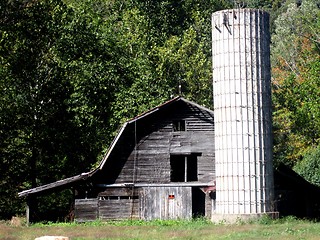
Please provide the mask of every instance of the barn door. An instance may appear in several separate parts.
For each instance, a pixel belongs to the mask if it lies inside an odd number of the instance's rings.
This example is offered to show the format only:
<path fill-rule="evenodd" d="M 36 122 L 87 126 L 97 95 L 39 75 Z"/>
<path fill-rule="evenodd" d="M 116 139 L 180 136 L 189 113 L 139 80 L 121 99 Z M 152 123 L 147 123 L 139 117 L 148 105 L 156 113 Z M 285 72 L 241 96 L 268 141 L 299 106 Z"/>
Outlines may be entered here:
<path fill-rule="evenodd" d="M 205 215 L 205 199 L 206 195 L 205 194 L 200 188 L 196 187 L 195 187 L 193 188 L 192 189 L 192 216 L 195 217 L 204 217 Z"/>
<path fill-rule="evenodd" d="M 192 216 L 192 200 L 191 187 L 148 187 L 144 188 L 141 200 L 141 210 L 142 212 L 141 217 L 146 220 L 161 219 L 190 219 Z"/>

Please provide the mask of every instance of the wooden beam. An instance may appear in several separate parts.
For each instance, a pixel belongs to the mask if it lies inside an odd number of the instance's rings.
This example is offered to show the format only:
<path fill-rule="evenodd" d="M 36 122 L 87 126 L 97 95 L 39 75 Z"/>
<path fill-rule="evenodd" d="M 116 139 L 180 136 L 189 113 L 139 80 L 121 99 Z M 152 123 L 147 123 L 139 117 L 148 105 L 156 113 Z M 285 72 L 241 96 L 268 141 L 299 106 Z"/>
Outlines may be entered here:
<path fill-rule="evenodd" d="M 216 185 L 212 182 L 207 183 L 191 182 L 176 182 L 172 183 L 138 183 L 132 184 L 134 183 L 107 184 L 97 184 L 96 186 L 104 188 L 121 187 L 164 187 L 205 187 L 214 186 Z"/>
<path fill-rule="evenodd" d="M 30 224 L 30 208 L 28 202 L 26 205 L 26 225 L 29 226 Z"/>
<path fill-rule="evenodd" d="M 187 161 L 188 159 L 186 155 L 184 158 L 184 182 L 187 182 L 187 178 L 188 176 L 187 177 L 188 168 L 187 163 L 189 162 Z"/>

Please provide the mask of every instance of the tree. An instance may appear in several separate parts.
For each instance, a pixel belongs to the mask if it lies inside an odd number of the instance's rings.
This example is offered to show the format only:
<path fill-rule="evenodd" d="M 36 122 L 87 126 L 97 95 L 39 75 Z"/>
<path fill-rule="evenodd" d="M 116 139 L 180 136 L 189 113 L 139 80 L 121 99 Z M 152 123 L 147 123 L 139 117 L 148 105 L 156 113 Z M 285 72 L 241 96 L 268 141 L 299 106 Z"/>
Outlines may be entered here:
<path fill-rule="evenodd" d="M 67 109 L 64 101 L 67 97 L 69 85 L 62 79 L 63 71 L 55 61 L 52 49 L 56 41 L 61 35 L 61 24 L 67 17 L 63 15 L 65 7 L 61 2 L 55 0 L 43 2 L 5 1 L 1 3 L 2 12 L 1 21 L 1 28 L 2 32 L 0 49 L 1 55 L 1 82 L 0 87 L 3 93 L 0 104 L 1 112 L 0 130 L 3 134 L 0 142 L 2 159 L 4 163 L 1 169 L 3 173 L 1 180 L 1 201 L 7 202 L 1 212 L 7 218 L 21 206 L 15 195 L 18 191 L 28 187 L 34 187 L 43 182 L 49 181 L 60 175 L 63 167 L 63 161 L 60 161 L 61 154 L 64 150 L 65 143 L 69 138 L 67 116 Z"/>
<path fill-rule="evenodd" d="M 320 11 L 314 1 L 303 1 L 301 7 L 294 4 L 289 4 L 286 12 L 279 16 L 275 23 L 276 24 L 275 33 L 272 38 L 273 92 L 273 99 L 275 108 L 274 115 L 275 139 L 275 157 L 276 161 L 285 163 L 292 166 L 304 156 L 309 149 L 319 145 L 319 135 L 320 129 L 319 120 L 320 108 L 319 104 L 320 74 L 319 64 L 320 50 L 318 30 L 320 29 L 319 18 Z"/>
<path fill-rule="evenodd" d="M 108 103 L 111 90 L 107 85 L 95 84 L 95 81 L 101 82 L 111 76 L 106 74 L 107 62 L 102 67 L 102 62 L 110 57 L 109 50 L 96 29 L 91 26 L 97 20 L 84 14 L 81 15 L 58 0 L 28 2 L 22 1 L 0 3 L 3 9 L 1 26 L 2 34 L 0 42 L 1 62 L 0 72 L 1 76 L 0 89 L 4 92 L 0 100 L 0 132 L 4 134 L 0 141 L 1 156 L 4 163 L 1 167 L 4 173 L 1 177 L 1 200 L 4 204 L 1 213 L 3 217 L 9 217 L 15 213 L 21 211 L 21 200 L 17 199 L 17 192 L 28 188 L 37 186 L 77 174 L 83 171 L 90 170 L 102 148 L 103 123 L 109 108 L 102 108 Z M 111 68 L 109 72 L 115 71 Z"/>

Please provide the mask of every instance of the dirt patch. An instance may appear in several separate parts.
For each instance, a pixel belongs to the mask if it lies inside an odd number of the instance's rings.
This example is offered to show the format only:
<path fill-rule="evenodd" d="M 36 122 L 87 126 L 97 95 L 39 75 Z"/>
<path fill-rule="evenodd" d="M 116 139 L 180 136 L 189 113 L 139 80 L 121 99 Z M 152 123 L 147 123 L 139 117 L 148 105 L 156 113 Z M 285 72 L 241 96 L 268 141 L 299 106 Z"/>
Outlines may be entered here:
<path fill-rule="evenodd" d="M 0 239 L 3 240 L 14 240 L 18 239 L 14 237 L 15 229 L 17 227 L 12 227 L 9 222 L 0 222 Z"/>

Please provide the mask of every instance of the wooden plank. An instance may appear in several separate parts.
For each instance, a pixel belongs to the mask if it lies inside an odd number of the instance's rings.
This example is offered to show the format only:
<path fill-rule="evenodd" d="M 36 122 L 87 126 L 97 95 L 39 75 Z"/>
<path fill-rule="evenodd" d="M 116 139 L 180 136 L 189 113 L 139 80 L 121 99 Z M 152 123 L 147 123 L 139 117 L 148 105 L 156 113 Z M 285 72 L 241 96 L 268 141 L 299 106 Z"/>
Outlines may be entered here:
<path fill-rule="evenodd" d="M 99 197 L 117 196 L 138 196 L 140 191 L 140 189 L 128 187 L 124 187 L 118 188 L 118 187 L 116 188 L 108 188 L 98 194 Z"/>
<path fill-rule="evenodd" d="M 110 200 L 100 200 L 99 203 L 99 215 L 100 219 L 105 220 L 112 220 L 129 219 L 133 218 L 135 219 L 139 218 L 139 199 L 121 199 L 117 200 L 114 199 Z"/>
<path fill-rule="evenodd" d="M 156 183 L 169 183 L 171 171 L 170 164 L 170 154 L 181 154 L 202 153 L 197 159 L 198 163 L 198 178 L 200 182 L 211 181 L 214 174 L 214 143 L 213 116 L 199 107 L 183 103 L 183 104 L 174 106 L 169 112 L 157 112 L 157 117 L 147 120 L 143 118 L 137 126 L 138 145 L 134 150 L 134 130 L 133 125 L 125 131 L 119 140 L 117 146 L 113 149 L 116 151 L 111 156 L 114 163 L 109 169 L 107 173 L 101 176 L 100 182 L 105 180 L 107 176 L 112 176 L 112 179 L 108 179 L 108 182 L 123 183 L 135 181 L 135 182 Z M 172 126 L 173 121 L 183 119 L 186 121 L 188 131 L 174 132 Z M 113 174 L 116 171 L 118 175 Z M 154 117 L 150 114 L 149 117 Z"/>
<path fill-rule="evenodd" d="M 146 220 L 159 219 L 187 219 L 192 217 L 191 192 L 191 187 L 148 187 L 144 188 L 143 197 L 142 218 Z"/>
<path fill-rule="evenodd" d="M 76 199 L 75 202 L 75 221 L 79 222 L 92 221 L 97 219 L 98 215 L 98 201 L 95 197 L 94 199 Z"/>

